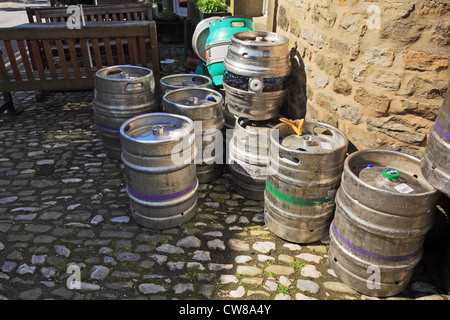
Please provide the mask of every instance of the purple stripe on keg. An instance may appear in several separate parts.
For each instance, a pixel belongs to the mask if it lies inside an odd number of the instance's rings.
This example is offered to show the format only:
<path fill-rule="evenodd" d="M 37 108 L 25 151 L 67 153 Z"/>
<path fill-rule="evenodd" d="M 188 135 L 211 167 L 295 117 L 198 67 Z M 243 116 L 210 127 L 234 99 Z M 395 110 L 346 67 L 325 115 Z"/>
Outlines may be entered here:
<path fill-rule="evenodd" d="M 434 125 L 435 129 L 445 140 L 450 141 L 450 132 L 449 132 L 444 128 L 443 128 L 439 122 L 439 121 L 436 120 Z"/>
<path fill-rule="evenodd" d="M 338 231 L 335 224 L 335 221 L 333 221 L 333 229 L 338 238 L 350 249 L 355 252 L 359 254 L 370 258 L 376 260 L 380 260 L 392 262 L 403 261 L 408 259 L 417 255 L 419 251 L 416 252 L 410 255 L 398 256 L 385 256 L 373 253 L 365 250 L 353 244 L 342 236 Z"/>
<path fill-rule="evenodd" d="M 188 187 L 185 189 L 175 193 L 164 195 L 148 195 L 137 192 L 132 189 L 127 185 L 127 190 L 134 196 L 140 199 L 150 201 L 163 201 L 170 200 L 175 198 L 180 197 L 188 193 L 194 189 L 197 184 L 197 177 L 192 184 Z"/>
<path fill-rule="evenodd" d="M 120 130 L 121 129 L 115 128 L 114 128 L 103 125 L 96 123 L 95 124 L 96 126 L 101 129 L 108 131 L 115 132 L 119 132 Z"/>

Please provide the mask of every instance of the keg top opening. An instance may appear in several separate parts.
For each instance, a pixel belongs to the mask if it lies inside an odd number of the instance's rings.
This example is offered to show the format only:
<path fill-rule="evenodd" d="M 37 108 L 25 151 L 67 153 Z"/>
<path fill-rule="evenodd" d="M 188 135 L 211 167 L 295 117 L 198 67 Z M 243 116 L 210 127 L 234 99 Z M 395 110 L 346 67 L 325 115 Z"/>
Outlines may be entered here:
<path fill-rule="evenodd" d="M 328 125 L 316 122 L 309 121 L 305 121 L 302 130 L 302 135 L 300 136 L 294 132 L 293 128 L 286 124 L 279 124 L 273 129 L 278 129 L 278 142 L 281 147 L 291 151 L 295 151 L 301 153 L 306 153 L 317 154 L 331 152 L 344 148 L 347 148 L 348 141 L 345 135 L 337 129 Z"/>
<path fill-rule="evenodd" d="M 96 72 L 96 76 L 102 78 L 109 80 L 131 80 L 136 79 L 150 75 L 153 72 L 149 69 L 141 67 L 128 65 L 119 65 L 117 66 L 105 67 Z"/>
<path fill-rule="evenodd" d="M 120 131 L 122 136 L 126 137 L 132 140 L 144 142 L 157 142 L 178 140 L 183 137 L 191 135 L 191 131 L 193 130 L 193 121 L 184 116 L 161 113 L 153 113 L 151 114 L 146 114 L 135 117 L 125 122 L 121 127 Z"/>
<path fill-rule="evenodd" d="M 163 85 L 176 88 L 193 87 L 212 85 L 212 80 L 208 77 L 204 75 L 192 74 L 174 74 L 176 75 L 171 75 L 161 78 L 160 82 Z"/>
<path fill-rule="evenodd" d="M 237 32 L 232 35 L 232 39 L 239 42 L 243 42 L 245 44 L 249 44 L 259 46 L 264 46 L 283 45 L 287 43 L 288 39 L 284 35 L 277 33 L 265 31 L 255 31 L 249 30 L 251 31 L 243 31 Z"/>
<path fill-rule="evenodd" d="M 356 152 L 350 155 L 345 161 L 346 171 L 348 171 L 362 183 L 379 190 L 408 195 L 422 194 L 436 190 L 424 179 L 420 169 L 420 161 L 414 157 L 399 152 L 387 150 L 378 150 L 365 150 Z"/>
<path fill-rule="evenodd" d="M 174 104 L 179 106 L 188 107 L 200 108 L 205 107 L 221 104 L 223 100 L 222 96 L 213 89 L 205 88 L 182 88 L 167 92 L 163 98 L 164 103 Z"/>

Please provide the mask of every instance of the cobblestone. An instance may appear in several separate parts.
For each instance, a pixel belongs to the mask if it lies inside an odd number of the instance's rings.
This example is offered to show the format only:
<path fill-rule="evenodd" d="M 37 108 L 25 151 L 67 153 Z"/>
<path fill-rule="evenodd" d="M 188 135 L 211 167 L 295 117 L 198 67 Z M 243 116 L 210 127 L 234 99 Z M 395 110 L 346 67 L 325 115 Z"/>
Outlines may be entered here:
<path fill-rule="evenodd" d="M 0 116 L 0 299 L 100 299 L 104 298 L 127 299 L 250 299 L 281 300 L 369 299 L 343 284 L 330 268 L 327 260 L 328 238 L 313 244 L 299 244 L 289 243 L 272 234 L 264 225 L 264 205 L 262 201 L 248 200 L 234 192 L 231 186 L 231 175 L 226 167 L 220 179 L 199 187 L 199 210 L 192 220 L 176 228 L 160 231 L 143 228 L 130 218 L 129 200 L 125 188 L 126 182 L 121 162 L 106 157 L 100 138 L 93 123 L 92 91 L 80 92 L 52 92 L 41 102 L 35 102 L 33 92 L 14 93 L 14 102 L 24 109 L 17 117 Z M 418 268 L 406 291 L 393 298 L 448 300 L 426 268 Z M 72 289 L 67 286 L 70 265 L 77 265 L 81 272 L 81 289 Z"/>

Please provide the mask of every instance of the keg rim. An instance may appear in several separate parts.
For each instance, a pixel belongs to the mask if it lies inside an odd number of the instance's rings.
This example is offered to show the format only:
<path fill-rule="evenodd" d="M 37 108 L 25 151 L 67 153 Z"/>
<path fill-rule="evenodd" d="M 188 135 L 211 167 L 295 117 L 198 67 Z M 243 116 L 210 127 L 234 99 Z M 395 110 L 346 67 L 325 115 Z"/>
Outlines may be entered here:
<path fill-rule="evenodd" d="M 308 155 L 315 156 L 325 154 L 333 153 L 338 151 L 344 148 L 347 150 L 348 146 L 348 139 L 346 135 L 339 129 L 328 124 L 315 121 L 306 121 L 305 119 L 305 124 L 317 125 L 313 128 L 319 127 L 317 126 L 323 127 L 334 132 L 344 139 L 344 144 L 332 150 L 321 152 L 305 152 L 300 150 L 296 150 L 288 148 L 282 145 L 278 139 L 275 139 L 274 134 L 275 130 L 288 125 L 284 123 L 281 123 L 273 127 L 270 134 L 271 141 L 278 144 L 278 148 L 288 153 L 299 155 L 299 154 L 304 155 Z"/>
<path fill-rule="evenodd" d="M 95 77 L 110 81 L 125 81 L 129 82 L 138 81 L 142 79 L 144 77 L 153 76 L 154 73 L 151 69 L 139 66 L 129 65 L 113 65 L 115 66 L 110 66 L 102 68 L 95 73 Z M 112 78 L 106 77 L 100 74 L 108 70 L 122 68 L 138 69 L 143 70 L 148 72 L 149 73 L 132 79 L 122 78 Z"/>
<path fill-rule="evenodd" d="M 284 46 L 288 45 L 289 41 L 287 37 L 280 33 L 273 32 L 261 30 L 243 30 L 245 31 L 240 31 L 233 34 L 231 38 L 231 41 L 241 45 L 247 46 L 268 47 Z M 278 41 L 273 43 L 263 42 L 249 42 L 239 37 L 246 34 L 251 34 L 257 36 L 261 35 L 262 36 L 270 36 L 275 37 Z"/>
<path fill-rule="evenodd" d="M 378 188 L 371 185 L 361 180 L 353 171 L 350 167 L 350 162 L 355 158 L 364 154 L 370 153 L 375 154 L 379 153 L 382 154 L 389 154 L 398 156 L 404 158 L 406 158 L 417 164 L 418 170 L 422 176 L 421 180 L 425 183 L 427 188 L 431 190 L 425 192 L 409 194 L 403 194 L 403 196 L 408 197 L 423 197 L 427 195 L 432 196 L 439 192 L 436 188 L 429 183 L 423 176 L 420 169 L 420 164 L 421 160 L 411 155 L 397 151 L 392 150 L 378 149 L 366 149 L 354 152 L 347 156 L 344 162 L 343 174 L 349 174 L 351 178 L 361 184 L 365 188 L 381 193 L 392 195 L 399 195 L 399 193 L 391 191 Z M 387 163 L 386 167 L 390 165 Z"/>
<path fill-rule="evenodd" d="M 161 112 L 154 112 L 152 113 L 148 113 L 136 116 L 126 121 L 121 125 L 120 130 L 120 136 L 132 142 L 138 142 L 144 144 L 158 144 L 164 142 L 178 142 L 181 136 L 172 136 L 174 137 L 167 136 L 167 139 L 161 140 L 141 140 L 131 137 L 125 132 L 125 128 L 131 123 L 140 120 L 141 118 L 164 117 L 169 117 L 178 118 L 184 121 L 188 122 L 189 126 L 188 130 L 186 131 L 186 135 L 191 135 L 190 132 L 194 130 L 194 122 L 189 117 L 181 115 Z"/>
<path fill-rule="evenodd" d="M 179 92 L 198 90 L 207 92 L 211 92 L 215 97 L 219 97 L 220 99 L 216 103 L 220 105 L 223 104 L 224 100 L 222 95 L 220 93 L 213 89 L 204 87 L 183 87 L 167 92 L 163 95 L 163 103 L 169 103 L 175 105 L 180 108 L 193 109 L 200 109 L 211 106 L 212 105 L 192 105 L 188 106 L 180 103 L 167 100 L 167 96 L 175 94 Z"/>
<path fill-rule="evenodd" d="M 208 85 L 212 86 L 212 78 L 206 75 L 196 74 L 183 73 L 179 73 L 181 74 L 173 74 L 165 76 L 160 79 L 160 84 L 167 87 L 178 88 L 176 89 L 185 88 L 181 85 L 182 86 L 174 85 L 163 81 L 169 79 L 183 76 L 184 77 L 192 77 L 201 78 L 209 81 L 200 85 L 203 86 L 208 86 Z M 199 87 L 201 86 L 195 86 L 194 87 L 194 88 Z"/>

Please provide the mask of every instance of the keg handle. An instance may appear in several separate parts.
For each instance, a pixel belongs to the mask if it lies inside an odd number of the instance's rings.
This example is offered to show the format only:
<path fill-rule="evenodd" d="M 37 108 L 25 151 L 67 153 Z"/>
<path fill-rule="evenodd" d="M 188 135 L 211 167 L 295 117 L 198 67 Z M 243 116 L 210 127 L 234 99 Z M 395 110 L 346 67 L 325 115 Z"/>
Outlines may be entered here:
<path fill-rule="evenodd" d="M 301 162 L 297 156 L 298 156 L 297 152 L 293 150 L 287 150 L 282 147 L 280 147 L 278 154 L 279 159 L 290 164 L 295 166 L 299 166 L 301 163 Z"/>
<path fill-rule="evenodd" d="M 106 76 L 108 76 L 122 73 L 124 71 L 120 69 L 114 69 L 112 70 L 108 70 Z"/>
<path fill-rule="evenodd" d="M 334 133 L 328 128 L 323 126 L 317 125 L 315 125 L 312 129 L 312 133 L 314 133 L 316 135 L 321 134 L 329 136 L 334 136 Z M 323 131 L 321 132 L 317 132 L 316 128 L 323 129 Z"/>

